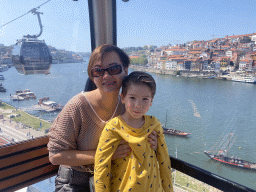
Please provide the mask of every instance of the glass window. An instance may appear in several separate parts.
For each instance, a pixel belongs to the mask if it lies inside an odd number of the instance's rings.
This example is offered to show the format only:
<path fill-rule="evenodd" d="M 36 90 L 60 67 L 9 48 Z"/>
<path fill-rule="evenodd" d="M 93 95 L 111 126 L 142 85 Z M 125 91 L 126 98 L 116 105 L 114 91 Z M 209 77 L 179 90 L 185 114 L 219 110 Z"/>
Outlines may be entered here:
<path fill-rule="evenodd" d="M 250 1 L 217 1 L 203 0 L 195 1 L 183 0 L 179 1 L 169 0 L 142 0 L 138 1 L 132 0 L 126 2 L 117 0 L 117 46 L 125 50 L 131 60 L 129 71 L 142 70 L 152 74 L 157 84 L 157 89 L 153 104 L 148 113 L 157 117 L 167 130 L 165 139 L 168 145 L 169 154 L 194 165 L 255 190 L 256 186 L 255 164 L 249 163 L 256 163 L 256 154 L 254 148 L 256 144 L 255 136 L 256 110 L 256 81 L 255 72 L 256 66 L 255 25 L 255 4 Z M 88 77 L 87 67 L 91 51 L 90 26 L 89 19 L 88 2 L 80 0 L 76 1 L 69 0 L 64 3 L 60 0 L 51 1 L 41 0 L 34 1 L 24 0 L 1 0 L 0 5 L 0 76 L 0 141 L 0 145 L 8 145 L 12 143 L 37 137 L 47 134 L 54 120 L 68 101 L 74 96 L 84 90 L 85 84 Z M 37 42 L 29 41 L 25 42 L 23 46 L 15 47 L 17 40 L 21 41 L 24 35 L 39 35 L 40 27 L 37 16 L 29 11 L 34 8 L 39 12 L 43 28 L 42 34 L 36 38 Z M 189 133 L 189 136 L 180 136 L 181 132 Z M 255 169 L 246 168 L 247 165 Z"/>
<path fill-rule="evenodd" d="M 141 70 L 151 73 L 156 80 L 157 88 L 153 103 L 148 113 L 157 117 L 166 128 L 172 129 L 165 137 L 169 150 L 169 154 L 175 157 L 177 148 L 177 157 L 182 160 L 221 176 L 256 190 L 255 175 L 255 170 L 244 168 L 250 163 L 238 163 L 243 160 L 256 163 L 256 156 L 252 149 L 255 144 L 255 100 L 254 93 L 256 89 L 254 51 L 255 43 L 254 39 L 255 31 L 250 23 L 254 23 L 255 5 L 250 2 L 202 1 L 191 2 L 186 0 L 180 1 L 170 1 L 166 0 L 154 1 L 130 1 L 126 3 L 117 0 L 117 44 L 126 50 L 130 57 L 133 65 L 130 67 L 130 71 Z M 188 137 L 174 135 L 175 130 L 191 133 Z M 205 151 L 217 156 L 207 156 L 204 152 Z M 223 149 L 223 157 L 219 155 Z"/>
<path fill-rule="evenodd" d="M 33 138 L 46 134 L 49 130 L 53 121 L 57 116 L 64 105 L 76 94 L 84 90 L 85 84 L 88 77 L 86 71 L 91 49 L 90 44 L 89 16 L 87 3 L 70 1 L 65 4 L 58 2 L 52 2 L 38 1 L 36 5 L 32 5 L 28 0 L 11 2 L 7 1 L 1 1 L 1 25 L 5 25 L 0 30 L 0 49 L 1 57 L 0 59 L 1 87 L 0 91 L 2 104 L 0 107 L 2 116 L 1 122 L 1 135 L 4 139 L 3 144 L 10 143 Z M 36 12 L 39 12 L 40 20 L 43 27 L 41 35 L 39 35 L 41 29 L 37 15 L 29 11 L 37 7 Z M 36 38 L 31 37 L 27 38 L 28 34 L 31 36 L 39 36 Z M 47 102 L 53 102 L 48 106 Z M 40 99 L 42 101 L 39 106 Z M 72 6 L 72 11 L 69 10 Z"/>

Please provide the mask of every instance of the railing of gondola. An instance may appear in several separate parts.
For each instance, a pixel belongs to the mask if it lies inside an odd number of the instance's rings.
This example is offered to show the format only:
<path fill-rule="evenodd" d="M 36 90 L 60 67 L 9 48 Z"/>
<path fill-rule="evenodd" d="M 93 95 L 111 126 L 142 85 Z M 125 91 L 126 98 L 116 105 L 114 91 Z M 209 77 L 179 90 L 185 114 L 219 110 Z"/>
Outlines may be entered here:
<path fill-rule="evenodd" d="M 242 192 L 247 191 L 252 192 L 256 192 L 256 190 L 254 190 L 234 182 L 215 174 L 205 170 L 198 167 L 176 158 L 170 156 L 171 164 L 172 168 L 185 174 L 206 184 L 223 191 Z M 35 177 L 32 175 L 24 180 L 24 181 L 19 183 L 15 185 L 14 182 L 11 182 L 10 176 L 7 175 L 3 176 L 3 172 L 1 170 L 5 170 L 5 168 L 0 169 L 0 175 L 3 177 L 0 181 L 1 182 L 9 178 L 12 185 L 9 186 L 8 189 L 13 189 L 17 190 L 24 187 L 37 183 L 43 180 L 51 177 L 57 174 L 57 169 L 50 169 L 42 174 Z M 40 145 L 42 150 L 43 147 L 46 151 L 48 141 L 46 136 L 40 138 L 36 139 L 29 140 L 18 143 L 11 144 L 11 146 L 15 144 L 15 148 L 24 148 L 21 150 L 30 151 L 26 146 L 28 143 L 32 143 L 29 145 L 34 145 L 35 142 L 42 141 Z M 7 151 L 9 145 L 5 147 L 4 146 L 0 147 L 0 157 L 10 156 L 10 153 L 18 153 L 14 151 L 13 152 Z M 45 158 L 49 154 L 42 155 L 44 154 L 38 154 L 38 158 Z M 34 160 L 29 156 L 27 156 L 25 161 L 30 161 Z M 13 179 L 15 180 L 17 175 L 12 175 Z M 47 160 L 46 164 L 50 166 L 50 162 Z M 14 163 L 12 168 L 18 165 Z M 27 170 L 32 172 L 33 170 Z M 10 167 L 11 165 L 7 166 Z M 36 169 L 38 168 L 33 168 Z"/>
<path fill-rule="evenodd" d="M 237 192 L 256 192 L 256 190 L 254 190 L 222 177 L 210 172 L 193 165 L 181 160 L 174 157 L 170 156 L 171 163 L 171 167 L 181 172 L 198 180 L 220 190 L 230 192 L 228 191 Z"/>

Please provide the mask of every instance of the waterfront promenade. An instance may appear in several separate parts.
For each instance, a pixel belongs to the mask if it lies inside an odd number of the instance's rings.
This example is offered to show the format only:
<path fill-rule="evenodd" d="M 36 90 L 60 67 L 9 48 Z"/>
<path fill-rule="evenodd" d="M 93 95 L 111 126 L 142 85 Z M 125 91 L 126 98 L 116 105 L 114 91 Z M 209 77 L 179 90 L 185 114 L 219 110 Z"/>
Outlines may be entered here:
<path fill-rule="evenodd" d="M 4 117 L 4 119 L 1 119 L 0 122 L 0 129 L 1 127 L 0 137 L 4 137 L 6 139 L 11 142 L 18 142 L 20 141 L 29 139 L 42 136 L 44 135 L 44 133 L 40 131 L 38 131 L 32 128 L 25 127 L 22 123 L 18 123 L 10 119 L 11 118 Z"/>
<path fill-rule="evenodd" d="M 150 67 L 147 67 L 139 65 L 131 65 L 128 67 L 134 70 L 141 71 L 142 71 L 150 73 L 162 74 L 166 75 L 179 76 L 191 78 L 197 77 L 198 78 L 213 78 L 221 80 L 229 80 L 231 81 L 233 77 L 241 76 L 238 74 L 240 73 L 234 72 L 230 72 L 230 74 L 224 75 L 218 74 L 218 76 L 215 72 L 211 71 L 181 71 L 180 70 L 178 75 L 177 73 L 178 71 L 170 70 L 166 70 L 158 69 Z"/>
<path fill-rule="evenodd" d="M 24 124 L 15 121 L 10 118 L 11 115 L 15 113 L 12 113 L 17 110 L 13 109 L 6 109 L 0 108 L 0 114 L 3 115 L 1 119 L 0 120 L 0 129 L 1 127 L 0 136 L 0 145 L 6 144 L 8 143 L 17 142 L 42 136 L 44 135 L 44 132 L 39 131 L 36 130 L 32 127 L 25 126 Z M 31 114 L 31 118 L 35 118 L 37 117 L 33 117 Z"/>

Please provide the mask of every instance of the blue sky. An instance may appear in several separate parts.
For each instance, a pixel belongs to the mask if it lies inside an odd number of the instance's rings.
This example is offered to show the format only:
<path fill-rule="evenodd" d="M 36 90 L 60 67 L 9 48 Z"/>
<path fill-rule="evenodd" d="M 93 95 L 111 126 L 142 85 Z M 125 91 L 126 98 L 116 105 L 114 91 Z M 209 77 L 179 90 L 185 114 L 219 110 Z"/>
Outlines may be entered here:
<path fill-rule="evenodd" d="M 207 40 L 218 37 L 253 33 L 256 32 L 255 23 L 256 14 L 255 11 L 256 6 L 253 0 L 199 0 L 195 1 L 185 0 L 131 0 L 125 4 L 122 0 L 117 0 L 117 45 L 122 48 L 132 46 L 156 45 L 157 46 L 181 43 L 194 40 Z M 46 43 L 59 49 L 63 49 L 75 51 L 90 51 L 90 30 L 89 23 L 88 4 L 87 0 L 80 0 L 76 1 L 68 0 L 52 0 L 43 6 L 37 11 L 44 12 L 41 16 L 43 27 L 43 33 L 38 39 L 44 39 Z M 40 29 L 38 23 L 37 16 L 30 13 L 26 15 L 0 29 L 0 43 L 7 45 L 13 44 L 24 35 L 30 34 L 31 35 L 39 34 Z M 30 10 L 46 2 L 48 0 L 0 0 L 0 26 L 26 13 Z"/>

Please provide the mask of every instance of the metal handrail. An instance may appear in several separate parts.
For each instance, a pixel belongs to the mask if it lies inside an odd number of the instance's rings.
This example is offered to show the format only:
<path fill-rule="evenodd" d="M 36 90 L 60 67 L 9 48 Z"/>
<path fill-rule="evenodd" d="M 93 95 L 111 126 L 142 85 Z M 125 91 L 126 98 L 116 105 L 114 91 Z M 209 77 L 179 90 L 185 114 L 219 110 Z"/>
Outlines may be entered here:
<path fill-rule="evenodd" d="M 248 191 L 251 192 L 256 192 L 256 190 L 251 189 L 242 185 L 227 179 L 215 174 L 198 167 L 186 162 L 171 156 L 170 157 L 171 163 L 171 167 L 176 170 L 181 172 L 206 184 L 216 188 L 223 191 L 242 192 Z M 57 170 L 55 170 L 51 173 L 46 175 L 41 175 L 36 178 L 32 181 L 27 182 L 22 185 L 24 187 L 51 177 L 57 174 Z M 20 143 L 23 144 L 32 140 L 28 140 Z M 9 147 L 7 146 L 1 146 L 0 148 L 1 150 L 6 147 Z M 44 147 L 48 147 L 45 144 Z M 2 153 L 2 156 L 6 155 Z M 15 144 L 19 144 L 19 143 L 15 143 Z M 27 157 L 28 159 L 31 157 Z M 1 175 L 1 170 L 0 173 Z"/>
<path fill-rule="evenodd" d="M 171 167 L 179 171 L 196 179 L 220 190 L 230 192 L 228 191 L 237 192 L 256 192 L 256 190 L 251 189 L 242 185 L 227 179 L 215 174 L 198 167 L 186 162 L 171 156 L 170 157 L 171 163 Z"/>

